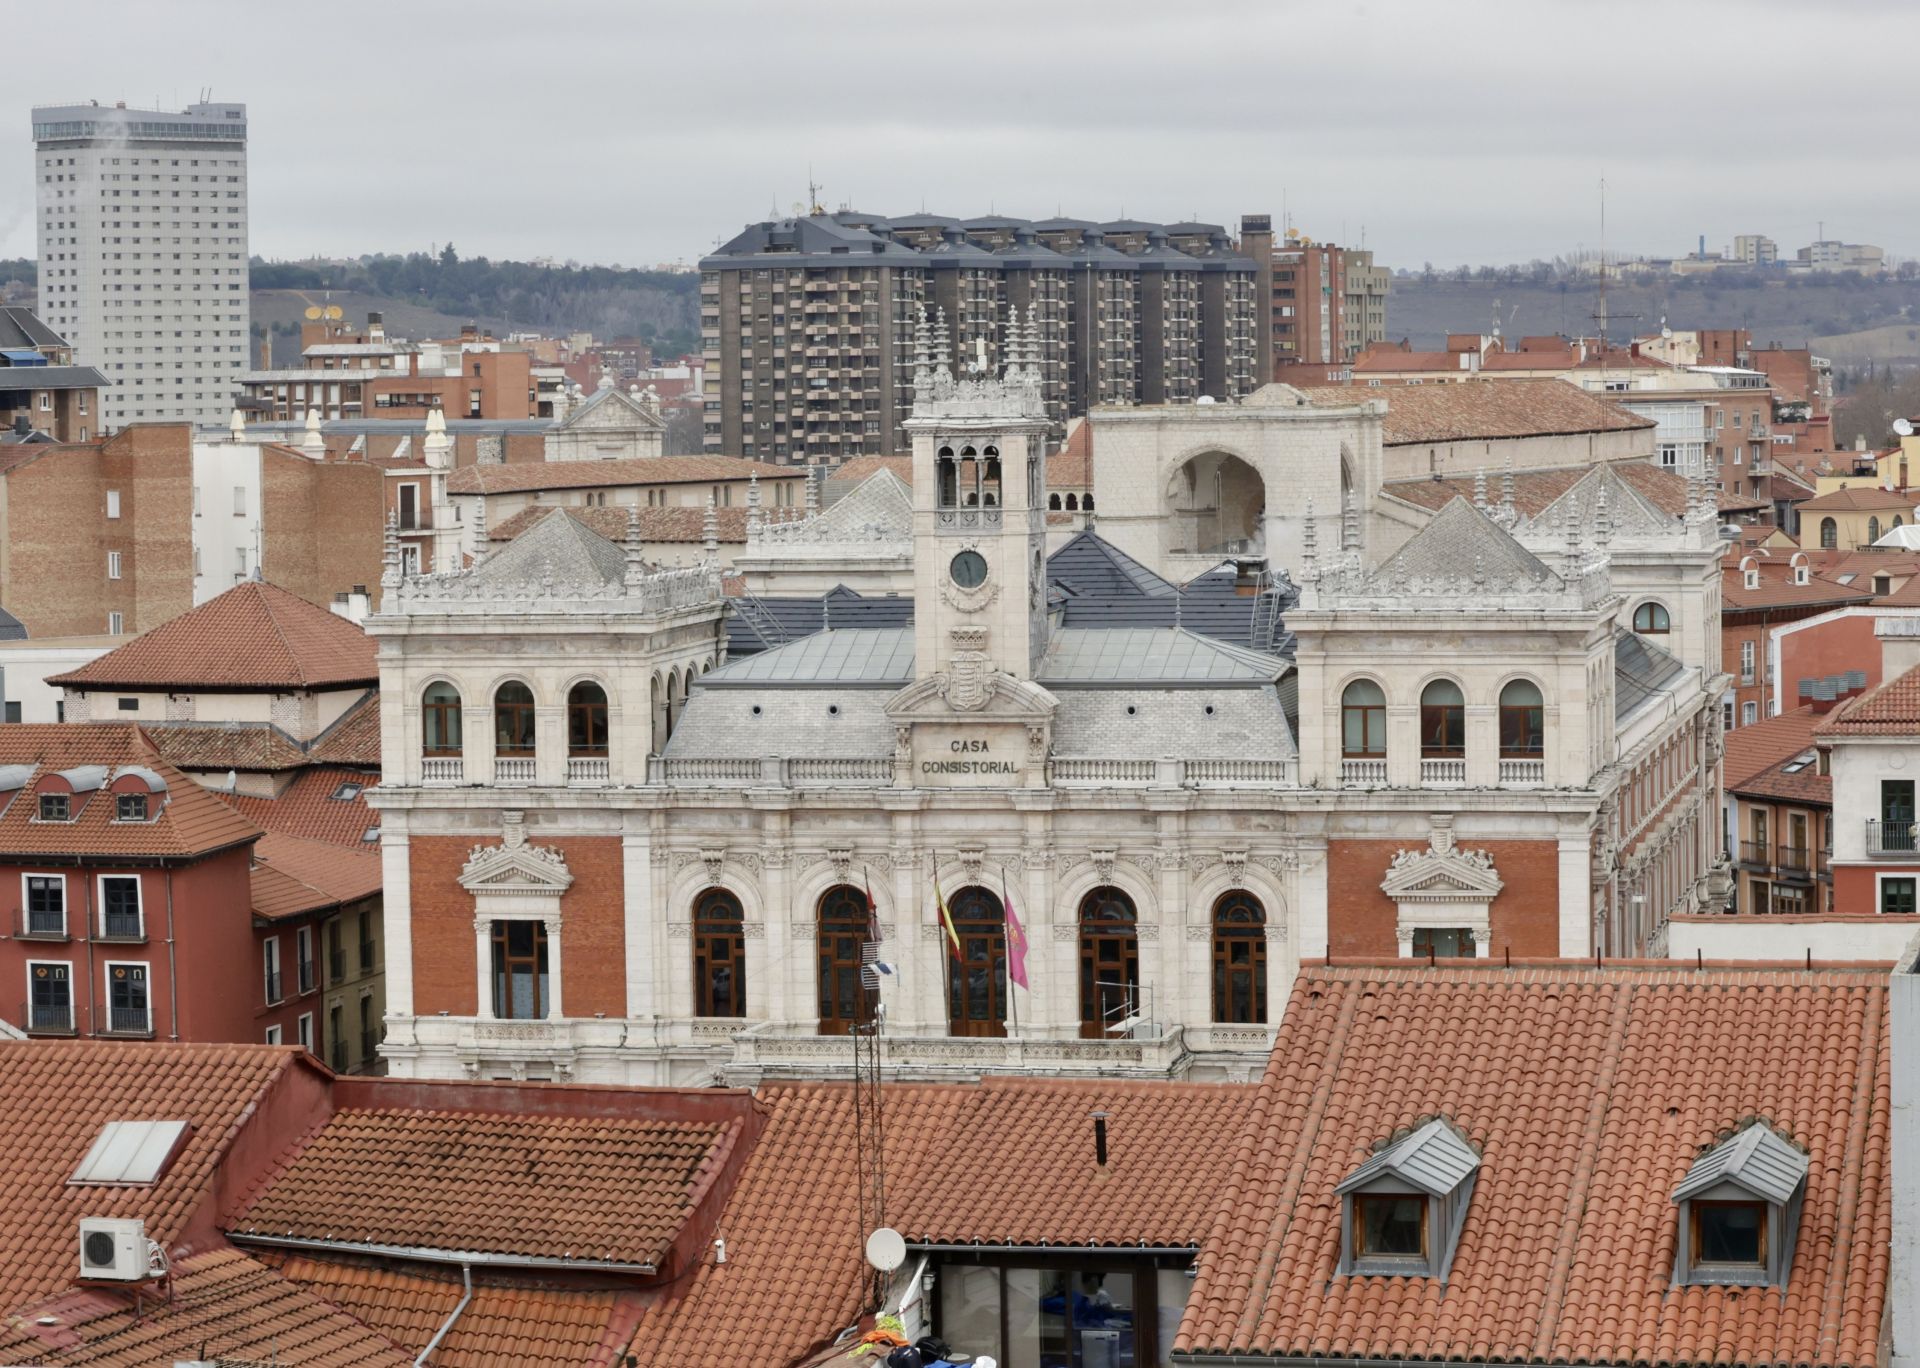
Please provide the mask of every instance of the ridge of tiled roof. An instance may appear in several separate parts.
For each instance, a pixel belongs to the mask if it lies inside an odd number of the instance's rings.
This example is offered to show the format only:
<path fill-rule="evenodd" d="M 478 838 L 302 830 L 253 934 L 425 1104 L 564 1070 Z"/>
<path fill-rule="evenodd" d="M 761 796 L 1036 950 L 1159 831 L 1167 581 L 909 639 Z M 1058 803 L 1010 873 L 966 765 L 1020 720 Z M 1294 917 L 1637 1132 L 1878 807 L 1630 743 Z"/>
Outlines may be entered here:
<path fill-rule="evenodd" d="M 306 1051 L 293 1047 L 132 1042 L 0 1041 L 0 1095 L 14 1115 L 33 1118 L 31 1125 L 14 1127 L 6 1163 L 0 1171 L 0 1292 L 0 1314 L 68 1289 L 79 1217 L 140 1217 L 149 1237 L 168 1249 L 186 1232 L 198 1209 L 212 1198 L 216 1178 L 238 1128 L 282 1078 L 296 1068 L 318 1068 Z M 186 1120 L 192 1124 L 180 1149 L 153 1184 L 145 1186 L 81 1187 L 66 1184 L 106 1122 L 125 1119 Z"/>
<path fill-rule="evenodd" d="M 1491 440 L 1601 432 L 1654 429 L 1656 423 L 1562 379 L 1466 379 L 1456 383 L 1371 389 L 1357 396 L 1353 386 L 1302 386 L 1302 391 L 1315 406 L 1350 405 L 1359 397 L 1386 399 L 1387 410 L 1382 422 L 1382 444 L 1392 446 L 1485 439 Z"/>
<path fill-rule="evenodd" d="M 268 830 L 254 846 L 254 865 L 250 872 L 253 913 L 270 920 L 316 912 L 361 900 L 382 892 L 382 859 L 374 847 L 356 849 Z"/>
<path fill-rule="evenodd" d="M 225 1225 L 230 1237 L 243 1242 L 253 1235 L 321 1242 L 464 1251 L 539 1259 L 663 1267 L 676 1237 L 741 1139 L 742 1121 L 672 1121 L 649 1117 L 537 1116 L 410 1109 L 340 1109 Z M 474 1200 L 475 1194 L 512 1189 L 519 1194 L 511 1221 Z M 397 1188 L 389 1179 L 402 1171 L 407 1181 Z"/>
<path fill-rule="evenodd" d="M 795 469 L 741 457 L 722 455 L 694 455 L 563 461 L 528 461 L 460 467 L 447 477 L 448 494 L 485 494 L 745 479 L 749 477 L 795 479 L 803 473 Z"/>
<path fill-rule="evenodd" d="M 1874 598 L 1870 588 L 1843 584 L 1822 575 L 1810 573 L 1806 584 L 1793 583 L 1791 563 L 1761 560 L 1755 566 L 1759 573 L 1759 585 L 1754 588 L 1747 588 L 1744 573 L 1737 564 L 1722 563 L 1722 593 L 1724 606 L 1731 611 L 1812 604 L 1861 602 Z"/>
<path fill-rule="evenodd" d="M 1801 503 L 1798 507 L 1802 513 L 1831 511 L 1864 511 L 1887 509 L 1910 513 L 1914 510 L 1914 500 L 1906 494 L 1870 486 L 1849 486 L 1823 494 Z"/>
<path fill-rule="evenodd" d="M 1746 797 L 1820 807 L 1832 807 L 1833 789 L 1831 775 L 1821 773 L 1810 742 L 1801 751 L 1783 758 L 1739 782 L 1726 781 L 1726 791 Z M 1790 771 L 1788 765 L 1798 765 Z"/>
<path fill-rule="evenodd" d="M 308 762 L 308 752 L 282 729 L 268 722 L 206 723 L 144 722 L 143 730 L 156 749 L 174 765 L 195 770 L 231 770 L 272 772 L 298 768 Z"/>
<path fill-rule="evenodd" d="M 0 798 L 0 850 L 13 855 L 133 855 L 163 858 L 181 858 L 207 854 L 255 839 L 261 830 L 172 766 L 134 725 L 110 723 L 54 723 L 0 726 L 0 765 L 30 765 L 34 769 L 18 792 Z M 164 792 L 149 795 L 149 820 L 118 822 L 114 795 L 105 788 L 74 797 L 71 821 L 39 822 L 35 787 L 45 775 L 86 765 L 106 766 L 112 776 L 129 766 L 150 769 L 165 783 Z"/>
<path fill-rule="evenodd" d="M 1535 1363 L 1781 1364 L 1862 1368 L 1878 1363 L 1890 1234 L 1887 988 L 1884 968 L 1805 969 L 1488 962 L 1485 966 L 1304 966 L 1221 1195 L 1175 1347 L 1198 1362 L 1221 1355 Z M 1670 1193 L 1705 1147 L 1756 1114 L 1786 1132 L 1813 1160 L 1784 1291 L 1672 1284 L 1679 1218 Z M 1333 1189 L 1380 1142 L 1411 1122 L 1443 1116 L 1479 1146 L 1481 1163 L 1447 1280 L 1338 1275 L 1341 1209 Z"/>
<path fill-rule="evenodd" d="M 1920 733 L 1920 665 L 1882 682 L 1831 713 L 1815 727 L 1815 736 L 1850 735 L 1891 735 Z"/>
<path fill-rule="evenodd" d="M 137 1308 L 131 1295 L 110 1289 L 83 1289 L 27 1308 L 0 1326 L 0 1361 L 41 1365 L 84 1365 L 88 1368 L 149 1368 L 155 1364 L 195 1361 L 289 1363 L 308 1368 L 407 1368 L 414 1358 L 354 1315 L 236 1249 L 220 1248 L 194 1254 L 175 1263 L 168 1296 L 144 1299 Z M 54 1316 L 57 1326 L 39 1326 L 41 1316 Z"/>
<path fill-rule="evenodd" d="M 1723 780 L 1729 790 L 1770 767 L 1804 752 L 1812 746 L 1816 725 L 1823 719 L 1808 703 L 1791 710 L 1729 731 L 1725 735 L 1723 755 Z"/>
<path fill-rule="evenodd" d="M 69 673 L 47 679 L 47 684 L 83 689 L 307 690 L 375 684 L 378 677 L 373 641 L 357 624 L 267 582 L 248 580 L 179 615 Z"/>

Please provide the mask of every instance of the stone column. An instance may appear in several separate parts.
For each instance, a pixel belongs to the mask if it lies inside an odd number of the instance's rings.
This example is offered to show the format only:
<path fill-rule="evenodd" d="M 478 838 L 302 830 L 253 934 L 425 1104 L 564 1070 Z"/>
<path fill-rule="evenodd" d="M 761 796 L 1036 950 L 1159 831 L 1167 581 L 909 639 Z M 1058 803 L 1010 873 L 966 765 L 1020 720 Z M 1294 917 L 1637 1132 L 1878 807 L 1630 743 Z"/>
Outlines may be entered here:
<path fill-rule="evenodd" d="M 567 739 L 565 732 L 565 704 L 538 705 L 535 715 L 536 726 L 535 739 L 536 748 L 535 783 L 544 786 L 563 786 L 566 782 Z"/>
<path fill-rule="evenodd" d="M 1561 835 L 1558 845 L 1559 955 L 1569 958 L 1584 958 L 1592 953 L 1592 916 L 1590 878 L 1591 854 L 1586 834 Z"/>
<path fill-rule="evenodd" d="M 1465 710 L 1467 765 L 1467 784 L 1471 787 L 1491 787 L 1497 785 L 1499 740 L 1497 705 L 1469 703 Z"/>
<path fill-rule="evenodd" d="M 657 976 L 666 963 L 664 948 L 664 917 L 657 915 L 652 893 L 653 875 L 652 844 L 650 833 L 629 831 L 622 837 L 626 1012 L 630 1018 L 649 1018 L 661 1015 L 661 994 Z"/>
<path fill-rule="evenodd" d="M 385 943 L 385 983 L 386 1015 L 389 1021 L 414 1015 L 410 886 L 410 846 L 403 813 L 388 811 L 380 814 L 383 887 L 381 936 Z"/>
<path fill-rule="evenodd" d="M 922 895 L 928 887 L 920 866 L 915 832 L 896 821 L 890 853 L 893 861 L 891 882 L 893 933 L 886 946 L 885 958 L 894 968 L 893 980 L 881 989 L 888 1014 L 887 1031 L 899 1034 L 943 1034 L 945 1030 L 943 948 L 923 935 Z"/>
<path fill-rule="evenodd" d="M 801 1021 L 814 1014 L 811 1009 L 800 1009 L 794 998 L 795 954 L 803 954 L 805 948 L 795 945 L 792 930 L 793 912 L 789 882 L 790 856 L 783 814 L 768 814 L 761 853 L 764 936 L 757 948 L 761 970 L 756 977 L 763 983 L 761 1019 L 773 1021 Z"/>
<path fill-rule="evenodd" d="M 1295 883 L 1296 895 L 1294 912 L 1296 935 L 1296 965 L 1325 957 L 1328 951 L 1330 914 L 1328 903 L 1328 852 L 1323 838 L 1315 847 L 1299 849 L 1300 861 Z M 1282 986 L 1280 997 L 1270 996 L 1270 1012 L 1275 1002 L 1283 1003 L 1291 982 Z"/>

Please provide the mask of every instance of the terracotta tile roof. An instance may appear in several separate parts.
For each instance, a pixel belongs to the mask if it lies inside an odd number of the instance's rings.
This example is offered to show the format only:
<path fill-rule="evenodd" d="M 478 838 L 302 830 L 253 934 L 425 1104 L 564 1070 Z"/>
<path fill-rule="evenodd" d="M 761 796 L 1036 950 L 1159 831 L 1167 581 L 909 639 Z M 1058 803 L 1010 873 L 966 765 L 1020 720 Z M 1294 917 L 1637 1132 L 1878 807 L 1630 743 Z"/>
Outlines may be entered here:
<path fill-rule="evenodd" d="M 762 479 L 799 479 L 804 472 L 796 468 L 725 455 L 701 455 L 475 465 L 457 469 L 447 479 L 449 494 L 499 493 L 738 480 L 756 476 Z"/>
<path fill-rule="evenodd" d="M 1537 517 L 1593 469 L 1590 465 L 1552 469 L 1515 471 L 1512 476 L 1515 507 L 1526 517 Z M 1686 509 L 1686 481 L 1682 476 L 1636 461 L 1615 462 L 1610 468 L 1662 511 L 1679 517 Z M 1475 480 L 1470 476 L 1391 481 L 1381 486 L 1384 493 L 1438 512 L 1456 497 L 1472 499 Z M 1503 487 L 1504 472 L 1489 470 L 1487 474 L 1489 500 L 1498 501 Z"/>
<path fill-rule="evenodd" d="M 1560 379 L 1511 379 L 1503 380 L 1466 380 L 1459 383 L 1397 387 L 1360 396 L 1385 399 L 1388 408 L 1383 423 L 1383 443 L 1390 446 L 1477 439 L 1496 439 L 1627 430 L 1652 430 L 1656 423 Z M 1307 388 L 1302 391 L 1314 405 L 1353 405 L 1357 392 L 1349 386 Z"/>
<path fill-rule="evenodd" d="M 552 1287 L 534 1280 L 493 1275 L 483 1271 L 475 1274 L 473 1298 L 430 1360 L 438 1368 L 599 1368 L 619 1365 L 641 1314 L 642 1298 L 633 1292 Z M 345 1259 L 325 1259 L 262 1250 L 261 1261 L 278 1265 L 283 1275 L 413 1353 L 423 1349 L 458 1304 L 463 1290 L 458 1272 L 414 1265 L 404 1269 Z"/>
<path fill-rule="evenodd" d="M 1717 509 L 1722 512 L 1760 511 L 1771 507 L 1768 502 L 1736 492 L 1723 492 L 1717 495 Z M 1769 528 L 1752 530 L 1770 533 L 1778 529 Z"/>
<path fill-rule="evenodd" d="M 315 738 L 307 753 L 307 762 L 315 764 L 339 764 L 379 766 L 381 762 L 380 739 L 380 707 L 378 693 L 374 691 L 339 717 Z"/>
<path fill-rule="evenodd" d="M 165 761 L 132 724 L 13 724 L 0 728 L 0 765 L 32 765 L 27 782 L 0 807 L 0 852 L 12 854 L 184 857 L 206 854 L 254 839 L 260 830 Z M 127 766 L 151 769 L 166 785 L 163 793 L 149 795 L 149 821 L 117 821 L 114 795 L 105 788 L 75 795 L 70 800 L 72 819 L 66 822 L 39 822 L 36 786 L 50 774 L 85 766 L 107 766 L 109 785 Z"/>
<path fill-rule="evenodd" d="M 553 512 L 562 511 L 606 539 L 623 543 L 627 527 L 627 507 L 556 508 L 550 506 L 525 508 L 499 523 L 488 525 L 489 542 L 510 542 Z M 643 507 L 638 510 L 642 540 L 648 542 L 699 544 L 704 541 L 706 507 Z M 741 507 L 715 507 L 716 541 L 726 544 L 745 544 L 748 509 Z"/>
<path fill-rule="evenodd" d="M 311 1067 L 305 1051 L 292 1047 L 76 1041 L 0 1041 L 0 1092 L 10 1115 L 32 1121 L 8 1127 L 7 1160 L 0 1173 L 0 1314 L 66 1289 L 71 1281 L 77 1223 L 82 1216 L 141 1218 L 151 1239 L 170 1249 L 209 1193 L 237 1128 L 279 1078 L 291 1070 Z M 108 1120 L 188 1120 L 192 1129 L 177 1155 L 151 1186 L 69 1187 L 67 1181 Z"/>
<path fill-rule="evenodd" d="M 1521 965 L 1507 967 L 1303 967 L 1207 1240 L 1176 1347 L 1192 1353 L 1553 1363 L 1875 1365 L 1887 1290 L 1890 1227 L 1885 970 L 1719 970 Z M 1677 1224 L 1671 1193 L 1699 1152 L 1739 1123 L 1758 1114 L 1784 1130 L 1813 1161 L 1785 1293 L 1671 1284 Z M 1438 1114 L 1455 1123 L 1482 1152 L 1449 1280 L 1337 1276 L 1341 1208 L 1333 1189 L 1395 1128 Z"/>
<path fill-rule="evenodd" d="M 381 817 L 364 802 L 364 789 L 378 784 L 379 773 L 357 769 L 328 767 L 303 769 L 276 799 L 236 794 L 214 794 L 215 798 L 263 829 L 335 845 L 365 849 L 374 848 L 366 839 L 367 832 L 378 829 Z M 335 797 L 345 785 L 356 790 L 351 798 Z"/>
<path fill-rule="evenodd" d="M 1829 714 L 1815 729 L 1816 736 L 1909 734 L 1920 733 L 1920 666 L 1883 682 Z"/>
<path fill-rule="evenodd" d="M 90 690 L 184 688 L 208 690 L 295 690 L 373 685 L 378 678 L 373 641 L 357 624 L 271 584 L 248 580 L 69 673 L 48 679 L 49 684 Z"/>
<path fill-rule="evenodd" d="M 91 1368 L 143 1368 L 192 1360 L 274 1362 L 312 1368 L 408 1368 L 414 1357 L 344 1310 L 237 1250 L 224 1248 L 193 1255 L 175 1263 L 172 1300 L 148 1298 L 136 1316 L 131 1296 L 105 1288 L 74 1292 L 27 1309 L 0 1329 L 0 1362 L 87 1366 Z M 42 1327 L 39 1317 L 55 1316 L 61 1324 Z"/>
<path fill-rule="evenodd" d="M 1462 363 L 1462 354 L 1444 351 L 1415 351 L 1373 346 L 1361 352 L 1352 362 L 1351 371 L 1357 375 L 1376 373 L 1396 373 L 1408 371 L 1447 371 L 1464 375 L 1472 373 Z"/>
<path fill-rule="evenodd" d="M 251 873 L 252 905 L 255 915 L 271 920 L 316 912 L 376 895 L 382 891 L 382 860 L 375 846 L 354 849 L 269 831 L 256 843 Z"/>
<path fill-rule="evenodd" d="M 1728 792 L 1768 801 L 1796 803 L 1814 807 L 1831 807 L 1833 799 L 1831 775 L 1821 774 L 1810 743 L 1797 754 L 1783 759 L 1738 783 L 1728 781 L 1725 786 Z M 1790 771 L 1788 766 L 1798 766 Z"/>
<path fill-rule="evenodd" d="M 908 456 L 888 456 L 869 455 L 850 458 L 831 473 L 830 478 L 836 483 L 852 487 L 881 470 L 889 470 L 910 487 L 912 483 L 912 458 Z"/>
<path fill-rule="evenodd" d="M 1067 439 L 1062 449 L 1046 458 L 1045 481 L 1048 490 L 1085 490 L 1093 487 L 1092 426 L 1083 418 L 1070 420 Z"/>
<path fill-rule="evenodd" d="M 242 770 L 252 772 L 268 772 L 299 768 L 307 763 L 308 753 L 285 732 L 268 723 L 175 723 L 158 722 L 144 724 L 144 731 L 156 750 L 174 765 L 193 770 Z"/>
<path fill-rule="evenodd" d="M 473 1112 L 357 1109 L 339 1111 L 245 1207 L 225 1222 L 234 1239 L 257 1235 L 638 1265 L 661 1265 L 678 1233 L 738 1143 L 741 1123 L 672 1122 L 647 1118 L 516 1116 Z M 475 1199 L 476 1193 L 514 1191 L 512 1219 Z"/>
<path fill-rule="evenodd" d="M 1889 509 L 1911 514 L 1915 501 L 1907 495 L 1871 486 L 1850 486 L 1815 497 L 1800 504 L 1801 513 L 1832 511 L 1863 511 Z"/>
<path fill-rule="evenodd" d="M 1818 574 L 1810 574 L 1806 584 L 1793 584 L 1791 564 L 1784 561 L 1762 561 L 1757 564 L 1759 583 L 1757 588 L 1747 589 L 1744 575 L 1737 564 L 1723 564 L 1723 602 L 1726 610 L 1736 610 L 1823 604 L 1842 604 L 1866 601 L 1873 597 L 1870 588 L 1842 584 Z"/>
<path fill-rule="evenodd" d="M 1725 736 L 1723 759 L 1723 782 L 1729 789 L 1775 764 L 1802 753 L 1812 746 L 1815 725 L 1822 719 L 1809 705 L 1801 705 L 1793 710 L 1728 731 Z"/>
<path fill-rule="evenodd" d="M 886 1109 L 890 1219 L 913 1239 L 946 1236 L 936 1242 L 1029 1243 L 1048 1237 L 1060 1242 L 1186 1244 L 1201 1237 L 1227 1175 L 1232 1149 L 1222 1138 L 1241 1129 L 1254 1097 L 1252 1087 L 1009 1078 L 976 1085 L 903 1085 L 890 1089 Z M 648 1311 L 631 1351 L 642 1368 L 727 1368 L 740 1363 L 790 1363 L 822 1348 L 824 1337 L 851 1323 L 859 1311 L 864 1266 L 854 1214 L 845 1206 L 821 1203 L 819 1193 L 853 1191 L 856 1171 L 851 1089 L 841 1084 L 770 1086 L 760 1096 L 768 1121 L 720 1220 L 729 1244 L 726 1266 L 703 1261 L 675 1302 Z M 1093 1176 L 1090 1110 L 1111 1111 L 1113 1170 L 1137 1179 L 1099 1180 Z"/>

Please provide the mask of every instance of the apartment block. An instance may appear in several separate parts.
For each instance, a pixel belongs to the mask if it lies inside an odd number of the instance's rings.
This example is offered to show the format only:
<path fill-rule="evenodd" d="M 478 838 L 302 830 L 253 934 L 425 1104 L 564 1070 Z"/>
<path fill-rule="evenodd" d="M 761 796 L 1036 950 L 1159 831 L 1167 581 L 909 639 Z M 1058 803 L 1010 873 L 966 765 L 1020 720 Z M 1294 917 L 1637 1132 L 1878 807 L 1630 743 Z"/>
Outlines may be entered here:
<path fill-rule="evenodd" d="M 0 445 L 88 440 L 98 428 L 100 393 L 108 382 L 95 367 L 74 365 L 71 347 L 27 308 L 0 305 Z"/>
<path fill-rule="evenodd" d="M 1272 325 L 1274 361 L 1279 364 L 1327 365 L 1349 362 L 1367 346 L 1385 339 L 1387 296 L 1391 272 L 1374 264 L 1372 251 L 1314 242 L 1290 230 L 1282 244 L 1272 250 Z"/>
<path fill-rule="evenodd" d="M 112 383 L 101 396 L 103 432 L 141 421 L 223 422 L 245 359 L 249 319 L 248 213 L 245 105 L 225 102 L 193 104 L 183 111 L 142 110 L 96 103 L 33 108 L 40 308 L 48 326 L 68 340 L 81 363 L 97 367 Z"/>
<path fill-rule="evenodd" d="M 309 412 L 318 412 L 322 420 L 423 419 L 431 410 L 462 419 L 514 421 L 535 416 L 533 353 L 467 324 L 459 338 L 413 342 L 387 335 L 380 313 L 369 313 L 365 328 L 355 333 L 333 322 L 309 323 L 303 327 L 300 365 L 249 370 L 239 377 L 235 406 L 247 423 L 303 422 Z"/>
<path fill-rule="evenodd" d="M 1064 438 L 1067 421 L 1098 405 L 1187 404 L 1206 397 L 1232 401 L 1260 382 L 1257 309 L 1262 268 L 1218 224 L 921 216 L 889 218 L 846 210 L 752 225 L 702 262 L 702 331 L 706 364 L 704 448 L 776 462 L 837 465 L 852 456 L 902 453 L 908 446 L 902 424 L 912 404 L 911 331 L 921 309 L 943 317 L 962 374 L 998 374 L 1010 309 L 1034 320 L 1042 393 L 1053 442 Z"/>

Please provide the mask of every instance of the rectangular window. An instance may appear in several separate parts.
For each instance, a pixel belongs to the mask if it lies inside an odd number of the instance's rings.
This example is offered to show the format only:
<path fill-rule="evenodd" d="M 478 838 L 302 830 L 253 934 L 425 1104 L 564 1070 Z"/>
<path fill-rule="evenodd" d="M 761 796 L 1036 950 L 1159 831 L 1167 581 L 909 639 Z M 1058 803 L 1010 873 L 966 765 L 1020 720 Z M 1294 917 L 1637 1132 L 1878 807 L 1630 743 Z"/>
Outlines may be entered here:
<path fill-rule="evenodd" d="M 73 1003 L 70 962 L 31 961 L 27 963 L 29 992 L 27 1030 L 37 1032 L 69 1033 L 74 1030 Z"/>
<path fill-rule="evenodd" d="M 144 962 L 108 962 L 105 969 L 108 991 L 107 1032 L 119 1034 L 150 1034 L 152 1029 L 147 966 Z"/>
<path fill-rule="evenodd" d="M 312 1013 L 304 1013 L 297 1018 L 297 1032 L 299 1045 L 310 1051 L 314 1051 L 314 1017 Z"/>
<path fill-rule="evenodd" d="M 119 490 L 109 489 L 106 493 L 106 516 L 110 519 L 119 519 L 121 515 L 121 496 Z"/>
<path fill-rule="evenodd" d="M 1417 1195 L 1362 1193 L 1353 1197 L 1353 1247 L 1355 1256 L 1365 1258 L 1423 1258 L 1427 1255 L 1426 1198 Z"/>
<path fill-rule="evenodd" d="M 1766 1260 L 1767 1236 L 1766 1203 L 1737 1201 L 1695 1201 L 1691 1202 L 1691 1264 L 1696 1265 L 1719 1265 L 1762 1266 Z"/>
<path fill-rule="evenodd" d="M 1880 879 L 1880 913 L 1892 915 L 1910 915 L 1916 912 L 1916 879 L 1912 877 L 1888 877 Z"/>
<path fill-rule="evenodd" d="M 1757 706 L 1755 702 L 1749 701 L 1741 704 L 1741 725 L 1749 725 L 1757 721 Z"/>
<path fill-rule="evenodd" d="M 358 914 L 358 944 L 360 972 L 364 975 L 372 973 L 375 967 L 376 948 L 372 930 L 372 920 L 371 913 L 363 911 Z"/>
<path fill-rule="evenodd" d="M 418 485 L 413 483 L 403 483 L 398 486 L 398 518 L 400 530 L 415 530 L 418 526 Z"/>
<path fill-rule="evenodd" d="M 1478 953 L 1475 932 L 1470 928 L 1415 928 L 1412 941 L 1412 955 L 1417 958 L 1473 958 Z"/>
<path fill-rule="evenodd" d="M 1740 669 L 1743 679 L 1749 683 L 1753 679 L 1755 671 L 1756 643 L 1752 640 L 1742 640 L 1741 645 L 1741 660 Z"/>
<path fill-rule="evenodd" d="M 115 820 L 121 822 L 145 822 L 149 814 L 147 794 L 117 794 L 116 799 L 116 813 Z"/>
<path fill-rule="evenodd" d="M 296 932 L 296 953 L 298 990 L 303 994 L 310 992 L 315 988 L 315 966 L 313 952 L 313 936 L 311 927 L 299 927 Z"/>
<path fill-rule="evenodd" d="M 283 1000 L 279 937 L 269 937 L 262 942 L 263 960 L 264 1001 L 268 1005 L 273 1005 Z"/>
<path fill-rule="evenodd" d="M 108 617 L 108 634 L 116 636 L 123 634 L 123 615 L 118 612 L 109 612 Z"/>
<path fill-rule="evenodd" d="M 283 1038 L 282 1026 L 272 1025 L 265 1028 L 265 1043 L 269 1045 L 281 1045 Z"/>
<path fill-rule="evenodd" d="M 548 1013 L 548 948 L 546 930 L 543 921 L 494 921 L 492 935 L 493 1008 L 497 1019 L 545 1019 Z"/>
<path fill-rule="evenodd" d="M 105 940 L 141 940 L 145 938 L 142 912 L 140 879 L 131 875 L 102 875 L 99 879 L 99 893 L 101 908 L 101 935 Z"/>
<path fill-rule="evenodd" d="M 48 936 L 65 936 L 66 929 L 65 877 L 60 875 L 29 875 L 23 875 L 25 914 L 25 929 L 29 935 Z"/>
<path fill-rule="evenodd" d="M 233 516 L 244 517 L 247 511 L 246 487 L 236 485 L 233 489 Z"/>
<path fill-rule="evenodd" d="M 110 551 L 107 556 L 107 577 L 111 580 L 118 580 L 122 578 L 122 553 L 118 551 Z"/>
<path fill-rule="evenodd" d="M 41 794 L 38 800 L 38 820 L 45 822 L 65 822 L 71 819 L 71 799 L 69 794 Z"/>

